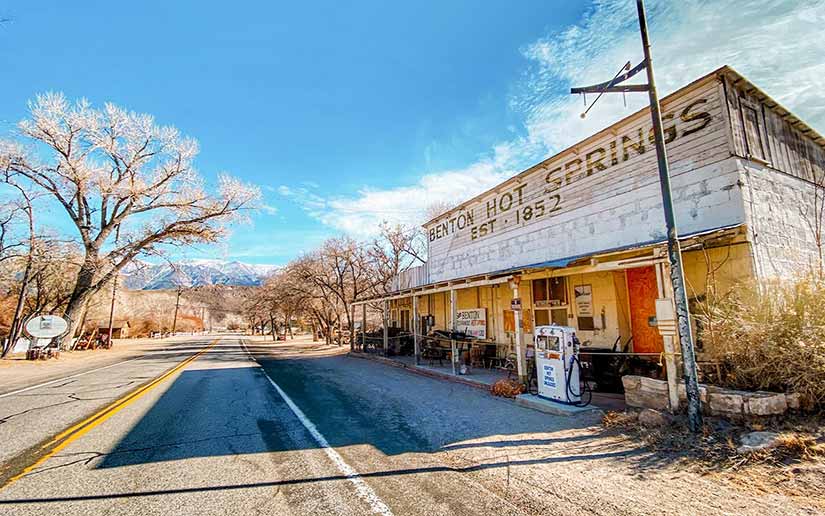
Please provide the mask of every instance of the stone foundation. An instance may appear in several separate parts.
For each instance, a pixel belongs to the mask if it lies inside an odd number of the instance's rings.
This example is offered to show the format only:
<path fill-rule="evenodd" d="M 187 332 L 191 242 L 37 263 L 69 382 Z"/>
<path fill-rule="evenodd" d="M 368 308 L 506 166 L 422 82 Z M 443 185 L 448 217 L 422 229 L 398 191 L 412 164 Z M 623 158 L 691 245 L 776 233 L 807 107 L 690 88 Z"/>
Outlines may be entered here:
<path fill-rule="evenodd" d="M 699 385 L 700 395 L 704 414 L 738 419 L 782 415 L 790 409 L 795 410 L 799 408 L 799 395 L 756 391 L 740 391 L 709 385 Z M 668 410 L 668 389 L 666 381 L 631 375 L 622 377 L 625 393 L 625 398 L 627 406 L 663 410 Z M 686 402 L 686 393 L 684 383 L 680 383 L 679 390 L 680 403 L 683 407 Z"/>

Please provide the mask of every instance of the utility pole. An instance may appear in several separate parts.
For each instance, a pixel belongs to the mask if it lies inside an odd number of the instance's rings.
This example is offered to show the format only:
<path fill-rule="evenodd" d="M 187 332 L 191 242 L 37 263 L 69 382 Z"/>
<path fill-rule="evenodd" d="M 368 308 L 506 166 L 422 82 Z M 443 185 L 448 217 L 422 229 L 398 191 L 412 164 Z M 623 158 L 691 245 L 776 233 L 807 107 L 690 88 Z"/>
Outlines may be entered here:
<path fill-rule="evenodd" d="M 688 413 L 688 423 L 692 432 L 699 432 L 702 428 L 701 406 L 694 346 L 690 324 L 681 250 L 677 231 L 671 191 L 669 168 L 662 124 L 659 100 L 655 83 L 644 3 L 643 0 L 637 0 L 637 5 L 642 43 L 644 51 L 649 89 L 649 95 L 654 127 L 654 133 L 663 203 L 668 239 L 668 255 L 682 354 Z"/>
<path fill-rule="evenodd" d="M 179 307 L 182 288 L 178 287 L 177 291 L 175 308 L 174 312 L 172 328 L 171 331 L 173 337 L 176 332 L 176 326 Z"/>
<path fill-rule="evenodd" d="M 692 332 L 690 327 L 688 305 L 680 244 L 678 238 L 672 198 L 669 169 L 660 109 L 651 57 L 645 9 L 643 0 L 636 0 L 644 59 L 639 65 L 631 69 L 629 61 L 623 68 L 626 73 L 618 73 L 611 81 L 588 87 L 571 89 L 571 93 L 599 93 L 596 100 L 582 115 L 582 119 L 603 93 L 648 91 L 656 148 L 660 183 L 667 234 L 668 255 L 683 363 L 683 373 L 686 389 L 688 420 L 688 426 L 692 432 L 700 432 L 702 428 L 701 403 L 699 394 L 697 370 Z M 636 74 L 646 68 L 648 83 L 644 85 L 620 85 Z"/>
<path fill-rule="evenodd" d="M 110 349 L 113 347 L 112 339 L 113 335 L 113 317 L 115 306 L 118 274 L 115 274 L 113 280 L 113 284 L 109 317 L 108 326 L 108 338 L 107 343 Z M 115 246 L 116 248 L 119 240 L 120 223 L 118 224 L 115 229 Z M 122 332 L 120 337 L 123 337 Z"/>

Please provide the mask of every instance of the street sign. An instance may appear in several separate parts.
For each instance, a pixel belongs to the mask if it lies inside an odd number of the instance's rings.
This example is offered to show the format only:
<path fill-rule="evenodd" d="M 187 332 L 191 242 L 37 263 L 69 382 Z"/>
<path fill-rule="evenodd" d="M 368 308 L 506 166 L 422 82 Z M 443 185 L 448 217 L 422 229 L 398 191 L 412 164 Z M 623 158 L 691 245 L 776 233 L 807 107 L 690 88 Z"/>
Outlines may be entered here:
<path fill-rule="evenodd" d="M 516 311 L 520 311 L 522 308 L 522 303 L 521 298 L 515 298 L 511 300 L 511 310 Z"/>
<path fill-rule="evenodd" d="M 33 337 L 40 339 L 49 339 L 63 335 L 69 330 L 69 325 L 67 321 L 61 317 L 54 315 L 41 315 L 30 318 L 25 325 L 26 333 Z"/>

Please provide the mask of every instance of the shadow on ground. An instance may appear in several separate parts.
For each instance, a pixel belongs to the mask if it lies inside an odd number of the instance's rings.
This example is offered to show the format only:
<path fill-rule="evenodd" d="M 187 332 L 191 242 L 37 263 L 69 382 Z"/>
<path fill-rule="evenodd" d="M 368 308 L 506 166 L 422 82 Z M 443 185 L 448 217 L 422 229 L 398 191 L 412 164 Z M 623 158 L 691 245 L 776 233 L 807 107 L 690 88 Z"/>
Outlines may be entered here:
<path fill-rule="evenodd" d="M 577 443 L 585 444 L 597 438 L 591 431 L 554 436 L 545 435 L 591 426 L 594 422 L 592 417 L 565 418 L 550 416 L 517 406 L 509 401 L 498 399 L 479 389 L 419 376 L 371 362 L 342 356 L 300 355 L 311 348 L 280 346 L 290 359 L 269 355 L 270 346 L 255 344 L 248 347 L 266 372 L 302 410 L 334 448 L 367 444 L 387 455 L 426 453 L 482 447 L 501 448 L 527 446 L 569 445 L 573 453 Z M 193 369 L 182 372 L 151 408 L 117 445 L 95 467 L 107 468 L 199 457 L 290 451 L 318 447 L 315 442 L 269 383 L 261 369 L 253 366 L 246 351 L 235 345 L 220 344 L 198 360 L 217 367 Z M 596 453 L 568 458 L 575 461 L 602 458 L 605 454 Z M 185 354 L 185 349 L 175 348 L 174 353 Z"/>

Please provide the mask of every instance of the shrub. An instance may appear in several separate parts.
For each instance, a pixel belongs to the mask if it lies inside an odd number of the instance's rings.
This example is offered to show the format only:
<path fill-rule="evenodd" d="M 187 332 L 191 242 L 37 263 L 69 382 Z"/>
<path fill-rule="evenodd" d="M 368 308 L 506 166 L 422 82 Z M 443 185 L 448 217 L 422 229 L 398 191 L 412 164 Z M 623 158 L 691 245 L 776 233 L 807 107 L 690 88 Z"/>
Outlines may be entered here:
<path fill-rule="evenodd" d="M 711 357 L 723 363 L 725 373 L 720 381 L 728 387 L 751 390 L 765 390 L 799 393 L 808 408 L 825 406 L 825 282 L 810 277 L 790 282 L 773 282 L 756 285 L 740 285 L 722 298 L 706 304 L 698 318 L 702 319 L 702 336 Z"/>
<path fill-rule="evenodd" d="M 493 384 L 491 388 L 491 393 L 496 396 L 500 396 L 513 398 L 524 392 L 524 385 L 517 381 L 509 379 L 501 379 Z"/>

